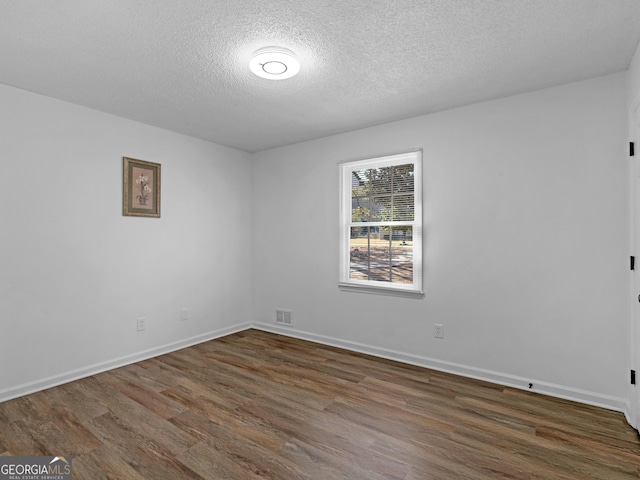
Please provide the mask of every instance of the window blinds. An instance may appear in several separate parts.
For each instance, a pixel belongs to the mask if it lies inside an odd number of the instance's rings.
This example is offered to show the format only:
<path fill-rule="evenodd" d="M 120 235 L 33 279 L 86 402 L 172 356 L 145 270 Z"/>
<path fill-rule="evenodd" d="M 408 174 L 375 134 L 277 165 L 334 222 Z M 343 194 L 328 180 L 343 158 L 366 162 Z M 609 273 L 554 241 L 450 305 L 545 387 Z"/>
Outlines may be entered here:
<path fill-rule="evenodd" d="M 422 152 L 418 150 L 399 154 L 340 163 L 340 283 L 346 285 L 422 292 Z"/>

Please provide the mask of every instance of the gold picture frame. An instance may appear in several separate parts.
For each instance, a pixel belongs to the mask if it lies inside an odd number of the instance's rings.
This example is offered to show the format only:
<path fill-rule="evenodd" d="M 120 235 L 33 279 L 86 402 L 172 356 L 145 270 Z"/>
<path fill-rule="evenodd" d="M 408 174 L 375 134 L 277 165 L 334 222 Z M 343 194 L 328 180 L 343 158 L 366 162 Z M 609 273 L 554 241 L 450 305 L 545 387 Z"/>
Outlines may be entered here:
<path fill-rule="evenodd" d="M 123 157 L 123 216 L 160 217 L 161 185 L 161 164 L 126 157 Z"/>

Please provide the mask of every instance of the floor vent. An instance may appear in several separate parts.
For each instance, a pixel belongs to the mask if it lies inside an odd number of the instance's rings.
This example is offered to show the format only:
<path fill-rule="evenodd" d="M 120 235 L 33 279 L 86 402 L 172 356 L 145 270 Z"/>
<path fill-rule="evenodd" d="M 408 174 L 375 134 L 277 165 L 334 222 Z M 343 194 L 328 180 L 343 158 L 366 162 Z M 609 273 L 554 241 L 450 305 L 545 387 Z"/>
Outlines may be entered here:
<path fill-rule="evenodd" d="M 276 323 L 280 325 L 288 326 L 292 326 L 292 312 L 291 310 L 281 309 L 276 309 Z"/>

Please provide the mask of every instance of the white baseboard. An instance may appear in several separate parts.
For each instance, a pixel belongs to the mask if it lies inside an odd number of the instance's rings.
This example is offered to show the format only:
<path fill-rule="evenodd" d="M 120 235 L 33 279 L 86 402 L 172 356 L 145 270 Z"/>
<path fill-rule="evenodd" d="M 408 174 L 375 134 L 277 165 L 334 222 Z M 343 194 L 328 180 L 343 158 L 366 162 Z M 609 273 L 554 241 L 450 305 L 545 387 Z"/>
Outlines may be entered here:
<path fill-rule="evenodd" d="M 289 327 L 285 327 L 259 322 L 247 322 L 196 336 L 130 355 L 85 367 L 39 380 L 11 387 L 0 391 L 0 402 L 23 396 L 106 371 L 124 366 L 252 328 L 326 345 L 444 372 L 538 393 L 600 407 L 624 413 L 629 422 L 629 405 L 625 399 L 524 378 L 502 373 L 401 352 L 302 331 Z M 529 383 L 533 383 L 533 389 L 529 389 Z"/>
<path fill-rule="evenodd" d="M 284 328 L 276 325 L 258 322 L 253 322 L 252 327 L 256 329 L 310 341 L 400 362 L 475 379 L 490 382 L 496 384 L 529 391 L 625 413 L 628 419 L 628 402 L 624 399 L 597 393 L 549 383 L 469 366 L 396 351 L 297 330 L 289 327 Z M 529 388 L 529 383 L 533 383 L 533 388 Z"/>
<path fill-rule="evenodd" d="M 211 340 L 242 331 L 252 327 L 251 323 L 244 323 L 206 333 L 133 354 L 78 369 L 39 380 L 0 390 L 0 403 L 8 400 L 40 391 L 113 369 L 118 368 L 165 354 Z"/>

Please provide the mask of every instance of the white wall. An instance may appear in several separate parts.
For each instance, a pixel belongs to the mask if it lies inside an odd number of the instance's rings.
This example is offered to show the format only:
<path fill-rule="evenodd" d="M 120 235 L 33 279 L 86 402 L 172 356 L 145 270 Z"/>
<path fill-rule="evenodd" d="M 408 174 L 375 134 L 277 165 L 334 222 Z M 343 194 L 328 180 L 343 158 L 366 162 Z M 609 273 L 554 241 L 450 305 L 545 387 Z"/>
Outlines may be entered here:
<path fill-rule="evenodd" d="M 348 133 L 254 154 L 254 320 L 273 330 L 274 308 L 292 308 L 294 319 L 292 334 L 526 388 L 533 381 L 535 390 L 623 410 L 628 396 L 628 208 L 626 143 L 625 72 Z M 338 291 L 337 162 L 404 151 L 417 147 L 424 148 L 425 299 L 417 300 Z M 433 339 L 433 323 L 444 323 L 445 340 Z"/>
<path fill-rule="evenodd" d="M 224 332 L 251 320 L 251 228 L 251 162 L 248 154 L 6 86 L 0 85 L 0 329 L 0 400 L 121 363 Z M 122 160 L 123 155 L 162 164 L 162 218 L 122 217 Z M 145 315 L 148 329 L 136 333 L 135 318 Z M 189 319 L 180 323 L 180 308 L 188 307 Z"/>
<path fill-rule="evenodd" d="M 0 84 L 0 322 L 0 400 L 251 325 L 274 330 L 274 308 L 293 308 L 295 329 L 278 331 L 521 387 L 533 382 L 536 390 L 622 410 L 627 400 L 629 360 L 628 269 L 629 246 L 626 141 L 627 74 L 623 73 L 321 139 L 252 155 L 37 95 Z M 417 148 L 424 148 L 425 299 L 419 300 L 338 291 L 337 163 L 341 161 Z M 162 163 L 162 219 L 121 216 L 122 155 Z M 433 339 L 433 323 L 445 324 L 445 340 Z M 147 316 L 147 331 L 135 332 L 135 317 Z M 190 320 L 179 322 L 179 308 L 189 307 Z"/>
<path fill-rule="evenodd" d="M 630 107 L 635 105 L 640 98 L 640 46 L 639 44 L 630 64 L 628 71 L 627 92 L 627 98 Z"/>

